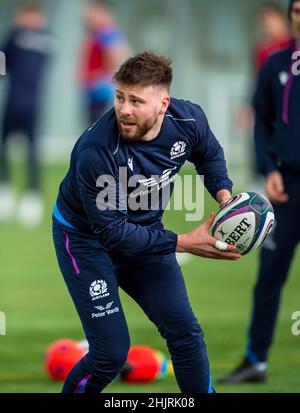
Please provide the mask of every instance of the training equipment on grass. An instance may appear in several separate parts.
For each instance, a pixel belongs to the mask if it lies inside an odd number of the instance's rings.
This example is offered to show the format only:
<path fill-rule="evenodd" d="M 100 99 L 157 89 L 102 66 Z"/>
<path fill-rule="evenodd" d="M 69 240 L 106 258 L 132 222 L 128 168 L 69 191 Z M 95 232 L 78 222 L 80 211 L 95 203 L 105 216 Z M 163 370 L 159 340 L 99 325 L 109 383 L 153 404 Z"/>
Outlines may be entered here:
<path fill-rule="evenodd" d="M 272 205 L 265 196 L 252 192 L 243 192 L 230 199 L 218 212 L 212 225 L 212 235 L 219 240 L 225 242 L 230 245 L 235 245 L 239 254 L 244 255 L 258 248 L 265 240 L 272 230 L 274 222 L 274 211 Z"/>
<path fill-rule="evenodd" d="M 59 381 L 64 381 L 70 371 L 73 367 L 86 353 L 86 349 L 75 340 L 67 339 L 62 339 L 54 342 L 48 347 L 45 353 L 44 368 L 48 375 L 53 379 Z"/>
<path fill-rule="evenodd" d="M 172 366 L 172 364 L 161 351 L 157 350 L 155 350 L 155 355 L 159 364 L 159 369 L 158 373 L 156 377 L 156 380 L 162 380 L 167 377 L 170 373 L 170 363 Z"/>
<path fill-rule="evenodd" d="M 160 380 L 166 377 L 167 374 L 169 374 L 169 364 L 167 359 L 164 354 L 148 346 L 142 345 L 136 345 L 131 347 L 128 353 L 127 361 L 121 371 L 120 376 L 123 381 L 128 382 L 135 382 L 146 383 L 155 380 Z"/>

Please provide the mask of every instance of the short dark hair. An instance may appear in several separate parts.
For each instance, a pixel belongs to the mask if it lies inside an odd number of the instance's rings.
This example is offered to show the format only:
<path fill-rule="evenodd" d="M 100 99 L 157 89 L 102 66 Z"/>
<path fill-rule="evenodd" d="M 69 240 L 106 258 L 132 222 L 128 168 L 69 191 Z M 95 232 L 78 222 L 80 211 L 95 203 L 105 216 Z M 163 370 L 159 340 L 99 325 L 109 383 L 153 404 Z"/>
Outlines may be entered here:
<path fill-rule="evenodd" d="M 130 58 L 123 63 L 118 71 L 114 74 L 113 79 L 114 82 L 123 84 L 132 85 L 152 86 L 161 85 L 165 86 L 169 91 L 173 76 L 171 64 L 171 60 L 164 56 L 159 56 L 149 51 L 145 51 Z"/>
<path fill-rule="evenodd" d="M 280 4 L 272 2 L 267 2 L 261 6 L 260 11 L 261 14 L 269 13 L 273 13 L 279 16 L 280 17 L 285 18 L 286 16 L 285 10 Z"/>
<path fill-rule="evenodd" d="M 18 10 L 22 12 L 26 12 L 33 13 L 43 14 L 43 10 L 41 6 L 38 3 L 34 2 L 28 2 L 20 6 Z"/>

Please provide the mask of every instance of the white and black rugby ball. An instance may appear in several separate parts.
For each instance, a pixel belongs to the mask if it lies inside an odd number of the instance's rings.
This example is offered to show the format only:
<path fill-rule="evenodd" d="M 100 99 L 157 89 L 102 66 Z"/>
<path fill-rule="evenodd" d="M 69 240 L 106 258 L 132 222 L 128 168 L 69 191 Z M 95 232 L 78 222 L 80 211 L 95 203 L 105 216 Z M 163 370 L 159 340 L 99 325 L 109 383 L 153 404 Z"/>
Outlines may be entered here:
<path fill-rule="evenodd" d="M 262 195 L 252 192 L 243 192 L 230 199 L 220 210 L 216 216 L 212 226 L 212 235 L 217 239 L 237 247 L 237 252 L 244 255 L 257 248 L 263 243 L 272 230 L 274 223 L 274 211 L 272 206 L 268 199 Z"/>

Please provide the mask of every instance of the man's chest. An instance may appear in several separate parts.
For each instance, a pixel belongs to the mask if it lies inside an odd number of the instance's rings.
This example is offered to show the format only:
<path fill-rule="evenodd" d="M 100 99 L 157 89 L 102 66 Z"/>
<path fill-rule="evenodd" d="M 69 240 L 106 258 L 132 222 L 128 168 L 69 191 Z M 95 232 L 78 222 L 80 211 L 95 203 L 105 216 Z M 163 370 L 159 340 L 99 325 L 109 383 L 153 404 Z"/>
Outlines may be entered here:
<path fill-rule="evenodd" d="M 171 136 L 165 139 L 156 142 L 144 143 L 137 143 L 133 145 L 124 145 L 121 149 L 118 158 L 121 179 L 127 186 L 129 194 L 133 193 L 146 195 L 150 192 L 157 191 L 170 186 L 175 182 L 176 176 L 182 166 L 188 158 L 192 150 L 190 141 L 188 135 L 180 134 L 182 135 Z"/>

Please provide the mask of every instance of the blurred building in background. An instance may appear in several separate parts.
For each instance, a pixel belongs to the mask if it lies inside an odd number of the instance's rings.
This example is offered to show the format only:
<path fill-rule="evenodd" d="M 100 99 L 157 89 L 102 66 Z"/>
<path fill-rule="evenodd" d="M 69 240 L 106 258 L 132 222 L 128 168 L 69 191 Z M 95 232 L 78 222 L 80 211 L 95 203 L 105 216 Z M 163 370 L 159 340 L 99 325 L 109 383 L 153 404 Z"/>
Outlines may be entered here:
<path fill-rule="evenodd" d="M 175 73 L 172 93 L 173 97 L 182 97 L 198 103 L 204 108 L 210 121 L 212 129 L 222 144 L 231 167 L 231 175 L 238 178 L 241 185 L 247 183 L 247 171 L 245 166 L 248 162 L 248 135 L 236 126 L 235 117 L 242 102 L 248 98 L 252 76 L 252 58 L 251 51 L 258 35 L 255 31 L 257 11 L 265 2 L 261 0 L 229 0 L 225 2 L 218 0 L 163 0 L 142 1 L 138 0 L 108 0 L 103 2 L 111 7 L 134 53 L 146 49 L 165 54 L 172 59 Z M 57 45 L 55 54 L 48 77 L 45 94 L 46 100 L 43 105 L 44 120 L 42 129 L 41 150 L 45 160 L 63 161 L 69 157 L 70 148 L 85 127 L 85 110 L 77 80 L 78 59 L 81 41 L 84 34 L 84 26 L 82 20 L 82 11 L 87 3 L 85 0 L 45 0 L 40 2 L 46 11 L 52 32 L 56 38 Z M 15 0 L 0 0 L 0 38 L 4 35 L 10 17 L 15 7 L 24 2 Z M 0 84 L 0 99 L 2 99 L 5 82 L 2 77 Z M 277 0 L 278 4 L 286 6 L 286 0 Z"/>

